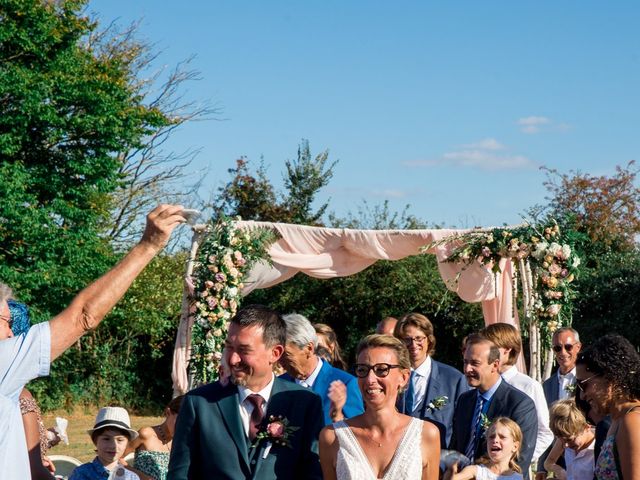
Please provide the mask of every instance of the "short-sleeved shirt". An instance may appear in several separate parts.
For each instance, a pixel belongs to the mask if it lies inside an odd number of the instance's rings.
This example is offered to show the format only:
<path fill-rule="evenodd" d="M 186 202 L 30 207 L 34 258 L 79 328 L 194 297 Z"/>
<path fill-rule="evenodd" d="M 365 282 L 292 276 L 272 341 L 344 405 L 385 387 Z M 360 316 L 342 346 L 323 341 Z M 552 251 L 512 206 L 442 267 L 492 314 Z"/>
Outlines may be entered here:
<path fill-rule="evenodd" d="M 109 478 L 111 471 L 105 468 L 97 457 L 93 461 L 79 466 L 74 470 L 68 480 L 104 480 Z M 123 480 L 140 480 L 138 475 L 124 468 L 119 466 L 115 476 L 115 478 Z"/>
<path fill-rule="evenodd" d="M 49 374 L 51 344 L 49 323 L 45 322 L 34 326 L 25 334 L 0 341 L 0 471 L 3 477 L 14 479 L 31 478 L 25 435 L 19 404 L 19 395 L 21 391 L 28 382 L 40 376 L 45 376 Z"/>

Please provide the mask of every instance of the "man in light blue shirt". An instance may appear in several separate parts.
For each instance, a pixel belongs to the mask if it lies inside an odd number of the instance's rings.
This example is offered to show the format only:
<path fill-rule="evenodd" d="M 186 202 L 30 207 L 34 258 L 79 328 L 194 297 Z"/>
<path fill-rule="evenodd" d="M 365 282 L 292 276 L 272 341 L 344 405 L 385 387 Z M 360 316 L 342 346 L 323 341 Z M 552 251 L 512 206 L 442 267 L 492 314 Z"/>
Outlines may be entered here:
<path fill-rule="evenodd" d="M 19 408 L 18 398 L 21 390 L 31 379 L 48 375 L 50 363 L 72 345 L 87 331 L 96 327 L 124 294 L 134 280 L 166 243 L 175 227 L 185 221 L 182 206 L 160 205 L 147 216 L 147 224 L 141 240 L 115 267 L 80 292 L 66 309 L 51 320 L 34 326 L 26 333 L 13 337 L 11 330 L 12 320 L 7 301 L 12 298 L 12 290 L 6 285 L 0 282 L 0 470 L 3 479 L 31 479 L 24 429 Z"/>

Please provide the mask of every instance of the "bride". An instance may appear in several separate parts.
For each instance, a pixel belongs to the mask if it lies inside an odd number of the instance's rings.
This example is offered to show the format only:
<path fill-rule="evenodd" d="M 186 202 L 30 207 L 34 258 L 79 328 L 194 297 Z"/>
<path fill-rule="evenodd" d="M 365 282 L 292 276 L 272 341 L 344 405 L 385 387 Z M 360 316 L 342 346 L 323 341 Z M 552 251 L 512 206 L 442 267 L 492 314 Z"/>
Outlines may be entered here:
<path fill-rule="evenodd" d="M 395 405 L 399 391 L 404 388 L 410 378 L 410 362 L 406 346 L 396 338 L 385 335 L 370 335 L 363 339 L 358 346 L 355 371 L 365 405 L 365 412 L 361 415 L 325 427 L 320 434 L 320 459 L 324 480 L 372 480 L 376 479 L 393 480 L 437 480 L 439 473 L 440 441 L 438 428 L 431 423 L 398 413 Z"/>

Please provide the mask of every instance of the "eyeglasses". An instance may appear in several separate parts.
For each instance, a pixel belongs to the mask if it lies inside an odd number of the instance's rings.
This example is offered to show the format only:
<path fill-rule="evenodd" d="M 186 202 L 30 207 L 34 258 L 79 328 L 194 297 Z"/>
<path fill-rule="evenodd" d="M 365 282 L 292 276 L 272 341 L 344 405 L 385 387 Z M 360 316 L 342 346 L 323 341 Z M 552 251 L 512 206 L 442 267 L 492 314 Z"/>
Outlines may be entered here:
<path fill-rule="evenodd" d="M 355 372 L 356 376 L 360 378 L 364 378 L 368 376 L 369 372 L 372 370 L 377 377 L 382 378 L 387 377 L 391 369 L 396 368 L 400 368 L 400 365 L 393 365 L 385 363 L 378 363 L 374 365 L 360 364 L 355 364 Z"/>
<path fill-rule="evenodd" d="M 8 324 L 9 328 L 11 328 L 13 323 L 11 318 L 10 317 L 0 316 L 0 320 L 4 321 Z"/>
<path fill-rule="evenodd" d="M 416 337 L 405 337 L 401 340 L 408 346 L 409 346 L 414 342 L 418 345 L 422 345 L 425 341 L 427 337 L 425 336 L 418 336 Z"/>
<path fill-rule="evenodd" d="M 600 376 L 600 374 L 595 374 L 588 378 L 583 380 L 577 380 L 576 383 L 577 388 L 582 392 L 584 392 L 589 381 L 596 377 Z"/>
<path fill-rule="evenodd" d="M 562 345 L 553 345 L 553 351 L 557 353 L 561 352 L 563 350 L 563 346 L 566 351 L 566 352 L 571 353 L 575 345 L 576 344 L 566 344 Z"/>

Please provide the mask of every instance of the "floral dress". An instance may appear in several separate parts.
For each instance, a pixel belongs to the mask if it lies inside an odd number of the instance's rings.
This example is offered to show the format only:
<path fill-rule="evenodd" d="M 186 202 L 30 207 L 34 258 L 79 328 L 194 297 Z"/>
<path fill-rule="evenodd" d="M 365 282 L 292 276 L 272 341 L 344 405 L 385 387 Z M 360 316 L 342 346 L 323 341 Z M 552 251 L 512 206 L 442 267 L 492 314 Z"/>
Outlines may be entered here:
<path fill-rule="evenodd" d="M 166 480 L 167 476 L 170 456 L 169 452 L 140 450 L 135 451 L 134 468 L 156 480 Z"/>
<path fill-rule="evenodd" d="M 615 427 L 606 438 L 602 445 L 601 451 L 596 462 L 594 474 L 597 480 L 618 480 L 622 478 L 622 474 L 619 470 L 615 442 L 619 423 Z M 625 412 L 625 415 L 631 412 L 640 406 L 633 406 Z"/>

